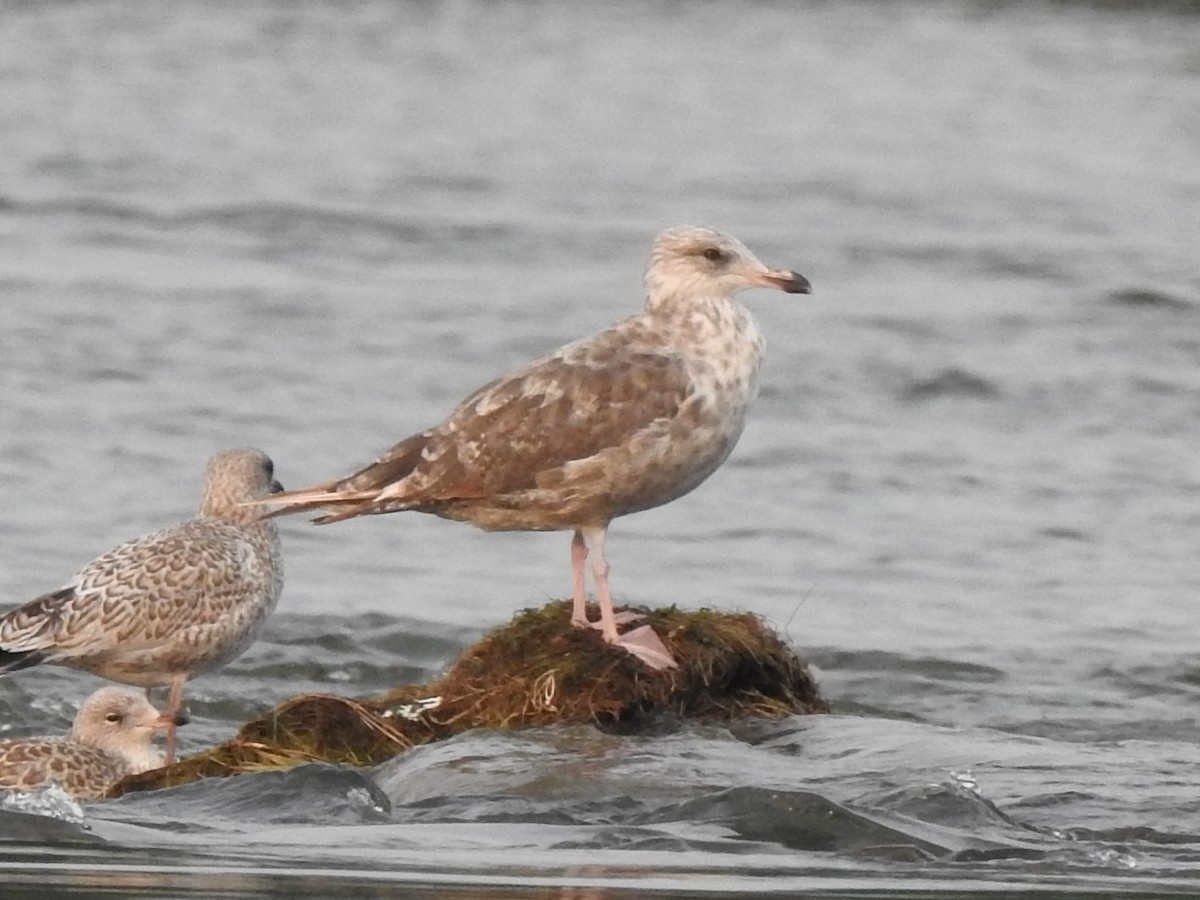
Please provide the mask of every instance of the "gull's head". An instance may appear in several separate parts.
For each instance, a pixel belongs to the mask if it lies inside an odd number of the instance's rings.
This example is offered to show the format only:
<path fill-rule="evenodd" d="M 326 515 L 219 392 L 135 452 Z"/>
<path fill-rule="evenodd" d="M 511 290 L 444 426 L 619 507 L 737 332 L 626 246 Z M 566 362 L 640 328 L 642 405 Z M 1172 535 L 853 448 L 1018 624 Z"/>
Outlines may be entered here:
<path fill-rule="evenodd" d="M 201 514 L 239 522 L 249 522 L 260 518 L 261 511 L 239 505 L 246 501 L 257 500 L 284 490 L 274 476 L 274 464 L 270 457 L 255 448 L 236 448 L 216 453 L 206 464 L 203 482 L 203 496 L 200 508 Z"/>
<path fill-rule="evenodd" d="M 168 727 L 172 722 L 152 706 L 142 694 L 116 687 L 105 687 L 89 696 L 81 706 L 74 721 L 71 735 L 74 740 L 105 751 L 126 761 L 131 770 L 142 771 L 160 765 L 162 756 L 152 744 L 154 732 Z"/>
<path fill-rule="evenodd" d="M 744 244 L 732 236 L 711 228 L 695 226 L 677 226 L 659 233 L 654 242 L 645 276 L 648 305 L 652 308 L 673 298 L 696 296 L 729 298 L 739 291 L 754 287 L 768 287 L 791 293 L 811 293 L 811 287 L 807 279 L 793 271 L 767 268 Z"/>

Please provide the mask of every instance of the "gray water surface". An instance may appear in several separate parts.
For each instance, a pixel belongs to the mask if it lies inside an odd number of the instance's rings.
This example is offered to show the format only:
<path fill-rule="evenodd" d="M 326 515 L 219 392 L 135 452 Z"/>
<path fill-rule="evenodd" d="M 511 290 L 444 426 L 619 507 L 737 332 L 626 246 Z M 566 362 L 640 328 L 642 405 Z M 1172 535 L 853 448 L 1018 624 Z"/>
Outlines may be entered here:
<path fill-rule="evenodd" d="M 761 893 L 958 895 L 1040 887 L 1058 894 L 1191 892 L 1200 858 L 1196 648 L 1200 482 L 1195 437 L 1200 411 L 1200 22 L 1194 16 L 1060 4 L 715 2 L 584 5 L 525 2 L 107 3 L 0 4 L 0 601 L 15 604 L 52 588 L 112 544 L 192 514 L 203 460 L 220 447 L 252 443 L 270 453 L 289 488 L 340 475 L 442 417 L 468 392 L 508 368 L 639 309 L 641 271 L 654 232 L 687 221 L 733 231 L 766 262 L 806 274 L 815 295 L 746 294 L 770 343 L 762 393 L 735 455 L 710 481 L 678 503 L 615 522 L 608 547 L 615 593 L 626 602 L 755 610 L 818 666 L 834 716 L 620 739 L 588 729 L 469 734 L 363 773 L 315 766 L 90 805 L 78 825 L 0 811 L 0 870 L 11 887 L 27 882 L 69 893 L 370 896 L 402 886 L 416 895 L 579 897 Z M 360 695 L 434 677 L 463 647 L 517 610 L 570 592 L 566 534 L 492 534 L 412 513 L 319 528 L 286 520 L 287 588 L 264 638 L 226 671 L 194 683 L 187 752 L 230 737 L 240 721 L 301 690 Z M 32 670 L 0 681 L 0 730 L 62 730 L 95 681 L 73 672 Z"/>

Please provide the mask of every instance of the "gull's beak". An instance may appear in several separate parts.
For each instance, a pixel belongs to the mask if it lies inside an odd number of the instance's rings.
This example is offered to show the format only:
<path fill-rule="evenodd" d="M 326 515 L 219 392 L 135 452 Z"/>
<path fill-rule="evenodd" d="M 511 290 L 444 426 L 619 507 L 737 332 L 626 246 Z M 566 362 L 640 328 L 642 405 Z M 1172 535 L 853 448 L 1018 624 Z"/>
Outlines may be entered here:
<path fill-rule="evenodd" d="M 270 493 L 273 494 L 283 493 L 285 489 L 282 485 L 278 480 L 272 480 L 270 487 Z"/>
<path fill-rule="evenodd" d="M 760 286 L 778 289 L 794 294 L 812 294 L 811 283 L 803 276 L 793 271 L 773 269 L 764 271 L 751 278 L 753 282 Z"/>
<path fill-rule="evenodd" d="M 181 709 L 173 717 L 165 714 L 161 714 L 152 720 L 154 730 L 167 729 L 173 726 L 180 726 L 188 724 L 190 717 L 186 711 Z"/>

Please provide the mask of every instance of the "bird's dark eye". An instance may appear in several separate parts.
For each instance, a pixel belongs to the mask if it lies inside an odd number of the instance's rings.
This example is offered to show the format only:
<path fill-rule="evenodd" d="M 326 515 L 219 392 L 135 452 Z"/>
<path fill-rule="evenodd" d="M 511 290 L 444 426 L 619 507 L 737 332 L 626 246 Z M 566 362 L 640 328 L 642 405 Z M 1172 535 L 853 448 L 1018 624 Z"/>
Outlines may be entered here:
<path fill-rule="evenodd" d="M 713 247 L 709 247 L 703 251 L 703 257 L 712 262 L 720 262 L 725 258 L 725 254 L 720 249 Z"/>
<path fill-rule="evenodd" d="M 121 715 L 115 712 L 111 712 L 105 715 L 105 721 L 112 723 L 116 723 L 121 721 Z"/>

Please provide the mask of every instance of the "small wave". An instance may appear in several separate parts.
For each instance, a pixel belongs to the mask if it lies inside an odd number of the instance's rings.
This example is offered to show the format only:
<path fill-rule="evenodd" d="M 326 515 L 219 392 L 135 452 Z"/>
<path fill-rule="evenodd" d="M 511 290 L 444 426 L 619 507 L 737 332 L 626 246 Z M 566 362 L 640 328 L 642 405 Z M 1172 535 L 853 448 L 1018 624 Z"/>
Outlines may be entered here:
<path fill-rule="evenodd" d="M 856 804 L 938 825 L 961 829 L 976 835 L 989 832 L 994 836 L 1000 833 L 1021 830 L 1025 827 L 998 808 L 992 801 L 956 780 L 938 784 L 910 785 L 856 798 Z"/>
<path fill-rule="evenodd" d="M 228 204 L 177 210 L 162 210 L 100 198 L 63 198 L 43 201 L 3 201 L 0 210 L 32 216 L 70 216 L 118 223 L 150 226 L 157 230 L 215 226 L 277 240 L 312 234 L 340 236 L 370 234 L 384 237 L 396 243 L 429 246 L 451 245 L 461 249 L 462 245 L 482 242 L 507 241 L 513 237 L 510 226 L 491 222 L 419 221 L 369 210 L 288 203 Z"/>
<path fill-rule="evenodd" d="M 266 635 L 275 647 L 299 650 L 280 662 L 342 664 L 349 659 L 364 664 L 395 670 L 399 661 L 433 670 L 438 668 L 478 637 L 475 631 L 412 618 L 370 612 L 357 615 L 353 631 L 347 630 L 345 618 L 327 614 L 285 613 L 272 618 Z"/>
<path fill-rule="evenodd" d="M 1005 677 L 1004 671 L 995 667 L 961 660 L 923 656 L 912 656 L 883 650 L 859 650 L 851 651 L 827 648 L 811 648 L 809 652 L 810 660 L 823 669 L 840 669 L 853 672 L 868 672 L 902 674 L 915 674 L 949 680 L 959 680 L 985 684 L 1002 681 Z"/>
<path fill-rule="evenodd" d="M 745 840 L 782 845 L 790 849 L 821 852 L 877 851 L 880 847 L 903 848 L 933 857 L 945 856 L 951 849 L 909 830 L 843 806 L 814 792 L 773 790 L 757 787 L 737 787 L 720 791 L 658 811 L 650 818 L 654 821 L 701 821 L 723 825 Z"/>
<path fill-rule="evenodd" d="M 74 825 L 82 824 L 84 818 L 82 809 L 78 801 L 56 783 L 52 782 L 45 786 L 28 792 L 18 791 L 4 792 L 0 799 L 0 810 L 33 814 L 59 820 Z"/>
<path fill-rule="evenodd" d="M 1061 540 L 1079 542 L 1091 542 L 1095 538 L 1089 533 L 1077 528 L 1065 526 L 1049 526 L 1039 530 L 1040 536 Z"/>
<path fill-rule="evenodd" d="M 852 260 L 859 266 L 893 260 L 914 264 L 922 268 L 942 268 L 953 267 L 967 272 L 1008 279 L 1027 279 L 1045 282 L 1069 283 L 1073 276 L 1061 261 L 1061 255 L 1047 250 L 1027 247 L 1012 247 L 976 246 L 969 244 L 939 241 L 921 242 L 879 240 L 870 245 L 850 245 L 849 250 Z"/>
<path fill-rule="evenodd" d="M 940 371 L 929 377 L 913 379 L 901 389 L 900 395 L 902 399 L 912 402 L 922 402 L 943 397 L 962 397 L 976 399 L 993 399 L 1001 396 L 1002 392 L 994 382 L 984 377 L 958 367 L 949 367 Z"/>
<path fill-rule="evenodd" d="M 114 801 L 112 805 L 136 812 L 136 822 L 159 811 L 170 821 L 192 821 L 199 830 L 215 827 L 222 822 L 272 824 L 304 823 L 339 824 L 370 824 L 390 821 L 391 804 L 388 798 L 368 776 L 359 771 L 345 767 L 314 763 L 286 770 L 247 774 L 236 778 L 206 779 L 176 788 L 148 793 L 132 793 Z"/>
<path fill-rule="evenodd" d="M 79 375 L 84 381 L 90 384 L 107 382 L 129 384 L 145 383 L 149 379 L 146 373 L 133 371 L 128 369 L 111 366 L 100 366 L 95 368 L 82 370 Z"/>
<path fill-rule="evenodd" d="M 1200 842 L 1200 835 L 1184 832 L 1168 832 L 1149 826 L 1131 825 L 1105 829 L 1094 829 L 1082 827 L 1069 829 L 1064 832 L 1065 836 L 1075 840 L 1117 844 L 1190 845 Z"/>
<path fill-rule="evenodd" d="M 975 251 L 972 255 L 979 271 L 987 274 L 1010 278 L 1032 279 L 1041 282 L 1051 282 L 1070 283 L 1073 277 L 1071 271 L 1063 265 L 1061 254 L 1027 248 L 1009 249 L 986 248 Z"/>
<path fill-rule="evenodd" d="M 1159 309 L 1191 312 L 1200 308 L 1196 302 L 1181 296 L 1161 290 L 1146 288 L 1125 288 L 1109 292 L 1106 297 L 1107 302 L 1111 305 L 1135 309 Z"/>
<path fill-rule="evenodd" d="M 934 341 L 942 338 L 943 334 L 932 322 L 894 316 L 874 316 L 865 318 L 863 322 L 866 326 L 882 332 L 925 341 Z"/>

